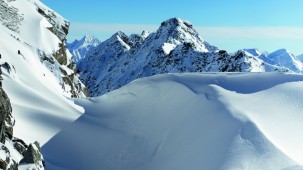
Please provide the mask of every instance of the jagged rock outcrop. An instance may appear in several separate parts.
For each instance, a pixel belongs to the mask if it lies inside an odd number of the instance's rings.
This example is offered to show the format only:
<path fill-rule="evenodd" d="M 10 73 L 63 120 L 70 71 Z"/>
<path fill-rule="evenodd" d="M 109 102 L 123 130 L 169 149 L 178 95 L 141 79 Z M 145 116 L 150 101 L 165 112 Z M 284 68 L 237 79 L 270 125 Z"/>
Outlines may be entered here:
<path fill-rule="evenodd" d="M 2 85 L 0 88 L 0 142 L 3 143 L 4 143 L 6 138 L 12 139 L 13 133 L 12 127 L 14 126 L 14 121 L 11 114 L 12 112 L 12 110 L 9 99 L 7 95 L 2 88 Z M 2 74 L 2 70 L 1 72 L 0 70 L 1 74 Z M 1 70 L 1 67 L 0 69 Z M 1 78 L 2 80 L 2 77 Z"/>
<path fill-rule="evenodd" d="M 39 50 L 38 49 L 38 53 L 41 58 L 41 62 L 48 61 L 46 64 L 55 75 L 62 75 L 61 77 L 57 77 L 64 91 L 68 90 L 70 97 L 82 97 L 86 95 L 86 91 L 85 87 L 81 82 L 78 77 L 76 72 L 77 70 L 76 66 L 70 55 L 66 46 L 66 38 L 69 29 L 70 23 L 58 14 L 44 6 L 36 3 L 38 13 L 42 15 L 52 26 L 48 28 L 52 33 L 58 37 L 61 42 L 58 45 L 58 50 L 53 52 L 51 55 Z M 55 66 L 58 65 L 55 61 L 59 62 L 59 66 Z M 56 67 L 60 69 L 53 70 Z"/>
<path fill-rule="evenodd" d="M 129 37 L 122 32 L 118 32 L 95 48 L 88 52 L 86 56 L 78 65 L 80 71 L 81 79 L 88 89 L 90 96 L 97 96 L 116 89 L 138 78 L 159 74 L 166 73 L 199 72 L 252 72 L 275 71 L 286 72 L 290 70 L 268 64 L 257 57 L 243 50 L 230 54 L 223 50 L 220 50 L 202 39 L 191 23 L 177 18 L 172 18 L 162 23 L 158 30 L 154 33 L 150 33 L 146 38 L 144 35 L 131 35 Z"/>

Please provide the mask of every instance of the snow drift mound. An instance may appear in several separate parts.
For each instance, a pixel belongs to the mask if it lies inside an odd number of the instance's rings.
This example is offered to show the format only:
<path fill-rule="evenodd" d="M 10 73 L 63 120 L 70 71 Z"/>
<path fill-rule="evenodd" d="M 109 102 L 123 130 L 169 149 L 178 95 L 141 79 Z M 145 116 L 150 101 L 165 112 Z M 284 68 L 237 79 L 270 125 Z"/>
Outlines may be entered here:
<path fill-rule="evenodd" d="M 302 151 L 292 155 L 292 148 L 303 148 L 301 143 L 294 141 L 302 141 L 302 135 L 293 135 L 287 136 L 287 132 L 298 134 L 303 125 L 298 123 L 303 118 L 301 101 L 303 92 L 298 87 L 302 85 L 303 76 L 270 73 L 230 74 L 217 73 L 215 74 L 173 74 L 161 75 L 137 80 L 122 88 L 99 97 L 86 100 L 77 100 L 77 103 L 85 108 L 85 113 L 76 121 L 53 138 L 42 148 L 47 162 L 46 169 L 75 169 L 140 170 L 166 170 L 170 169 L 179 170 L 189 169 L 193 170 L 204 169 L 285 169 L 300 168 L 296 161 L 301 163 Z M 289 97 L 286 89 L 291 89 L 293 95 Z M 285 119 L 289 113 L 295 118 Z M 285 128 L 281 137 L 278 132 L 283 128 Z M 282 144 L 295 144 L 288 147 Z"/>

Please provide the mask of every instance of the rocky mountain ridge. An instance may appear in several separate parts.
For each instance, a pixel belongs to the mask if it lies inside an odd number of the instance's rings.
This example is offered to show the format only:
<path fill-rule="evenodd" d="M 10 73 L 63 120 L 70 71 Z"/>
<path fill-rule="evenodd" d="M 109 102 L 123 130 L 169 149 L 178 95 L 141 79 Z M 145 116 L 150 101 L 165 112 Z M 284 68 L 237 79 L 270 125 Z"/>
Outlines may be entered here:
<path fill-rule="evenodd" d="M 261 72 L 270 71 L 289 72 L 289 69 L 276 65 L 268 63 L 256 56 L 244 50 L 240 50 L 233 54 L 229 54 L 226 50 L 220 50 L 216 47 L 203 40 L 190 22 L 177 18 L 173 18 L 163 22 L 157 31 L 145 37 L 141 35 L 131 35 L 129 37 L 122 32 L 118 32 L 107 40 L 102 42 L 96 47 L 87 52 L 86 56 L 78 65 L 80 72 L 80 77 L 82 81 L 88 89 L 90 96 L 97 96 L 116 89 L 138 78 L 164 73 L 200 72 Z M 140 41 L 133 43 L 133 37 Z"/>

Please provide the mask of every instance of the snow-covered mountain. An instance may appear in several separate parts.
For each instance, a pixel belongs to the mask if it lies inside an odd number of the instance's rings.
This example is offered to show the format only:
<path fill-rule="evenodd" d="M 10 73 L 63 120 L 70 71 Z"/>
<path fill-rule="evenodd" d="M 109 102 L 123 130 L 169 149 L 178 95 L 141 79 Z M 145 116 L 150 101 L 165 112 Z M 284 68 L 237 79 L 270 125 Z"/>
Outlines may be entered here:
<path fill-rule="evenodd" d="M 297 57 L 303 64 L 303 54 L 299 55 Z"/>
<path fill-rule="evenodd" d="M 81 40 L 75 40 L 75 41 L 71 43 L 66 43 L 67 47 L 72 55 L 74 56 L 72 57 L 74 62 L 77 63 L 83 58 L 84 58 L 87 52 L 93 48 L 94 48 L 100 44 L 102 42 L 93 36 L 89 35 L 85 35 Z"/>
<path fill-rule="evenodd" d="M 284 49 L 280 49 L 276 51 L 267 55 L 268 56 L 262 56 L 262 58 L 261 59 L 270 64 L 278 66 L 287 68 L 292 71 L 296 73 L 302 73 L 303 71 L 303 64 L 295 55 L 291 54 L 288 50 Z"/>
<path fill-rule="evenodd" d="M 257 49 L 244 49 L 245 52 L 249 53 L 249 54 L 254 56 L 255 57 L 262 59 L 263 59 L 263 58 L 268 56 L 268 52 L 262 52 Z"/>
<path fill-rule="evenodd" d="M 78 64 L 80 71 L 81 79 L 88 89 L 90 96 L 97 96 L 118 88 L 138 78 L 164 73 L 187 72 L 251 72 L 274 71 L 287 72 L 287 69 L 275 66 L 265 63 L 258 58 L 242 50 L 239 51 L 234 54 L 228 54 L 227 52 L 209 44 L 200 37 L 198 33 L 189 22 L 177 18 L 173 18 L 163 22 L 157 31 L 145 37 L 141 35 L 131 35 L 129 37 L 122 32 L 118 32 L 95 48 L 87 53 L 86 57 Z"/>
<path fill-rule="evenodd" d="M 184 74 L 165 74 L 137 80 L 119 89 L 98 97 L 87 100 L 79 100 L 75 102 L 85 108 L 85 113 L 78 119 L 45 144 L 42 150 L 46 153 L 45 157 L 48 168 L 53 170 L 70 169 L 76 170 L 91 169 L 122 170 L 183 170 L 188 169 L 192 170 L 207 169 L 217 170 L 250 169 L 265 169 L 269 170 L 284 169 L 302 169 L 303 159 L 303 134 L 299 129 L 303 128 L 302 98 L 303 90 L 302 86 L 303 76 L 296 74 L 266 73 L 230 73 Z"/>

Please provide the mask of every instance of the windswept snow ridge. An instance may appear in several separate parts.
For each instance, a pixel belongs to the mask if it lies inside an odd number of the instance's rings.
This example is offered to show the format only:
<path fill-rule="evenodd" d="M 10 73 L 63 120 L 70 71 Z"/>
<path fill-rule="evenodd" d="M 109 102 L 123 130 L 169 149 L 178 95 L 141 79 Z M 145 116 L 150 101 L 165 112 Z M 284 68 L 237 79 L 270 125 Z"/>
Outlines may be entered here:
<path fill-rule="evenodd" d="M 46 144 L 42 150 L 46 153 L 47 169 L 76 169 L 139 170 L 164 170 L 171 169 L 180 170 L 189 169 L 193 170 L 206 169 L 288 169 L 303 168 L 298 165 L 303 163 L 302 156 L 302 133 L 297 129 L 302 129 L 303 108 L 300 102 L 303 94 L 302 87 L 303 75 L 268 73 L 214 73 L 212 74 L 173 74 L 161 75 L 137 80 L 119 89 L 99 97 L 86 100 L 77 100 L 77 103 L 85 108 L 85 113 L 67 128 L 62 131 Z M 61 148 L 63 143 L 67 144 Z"/>

